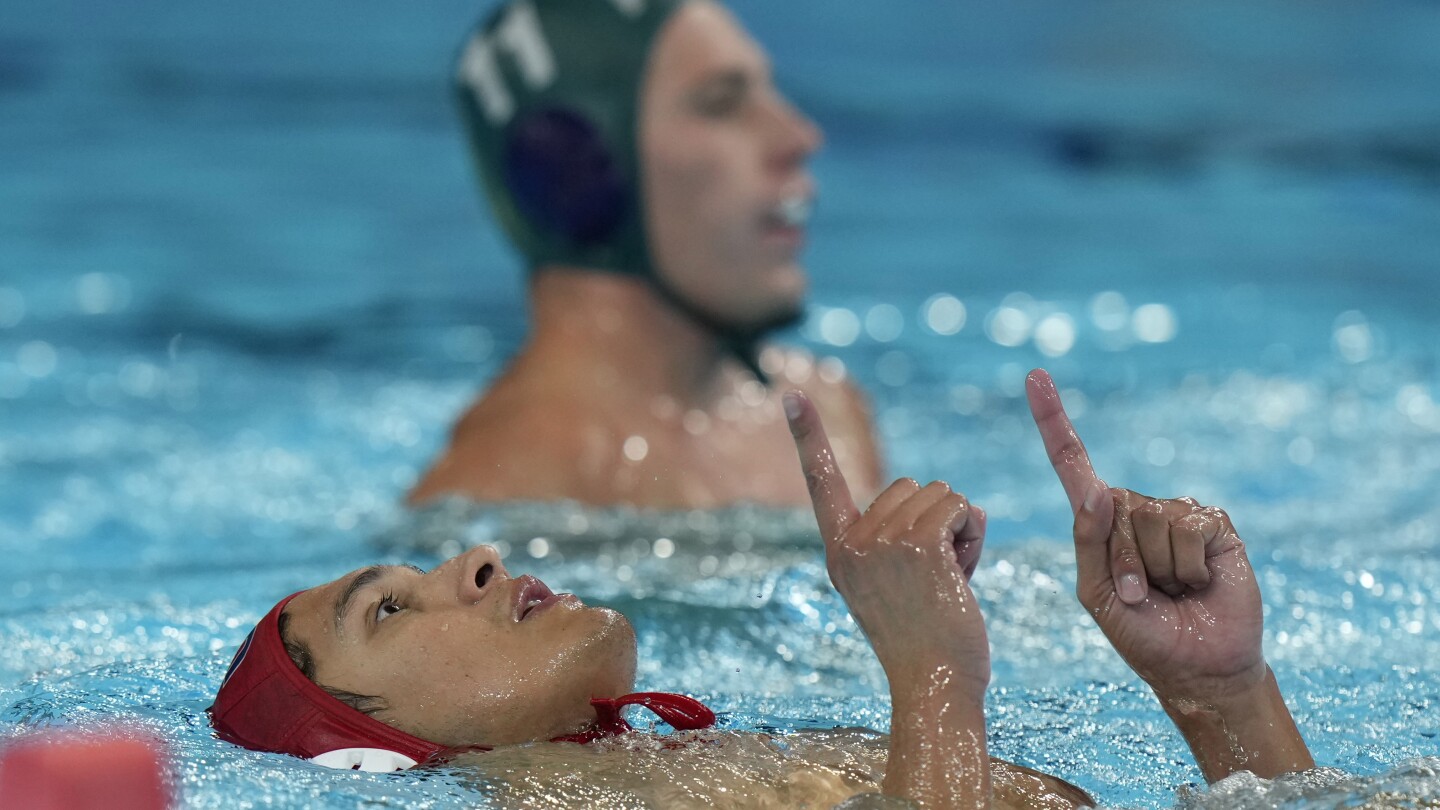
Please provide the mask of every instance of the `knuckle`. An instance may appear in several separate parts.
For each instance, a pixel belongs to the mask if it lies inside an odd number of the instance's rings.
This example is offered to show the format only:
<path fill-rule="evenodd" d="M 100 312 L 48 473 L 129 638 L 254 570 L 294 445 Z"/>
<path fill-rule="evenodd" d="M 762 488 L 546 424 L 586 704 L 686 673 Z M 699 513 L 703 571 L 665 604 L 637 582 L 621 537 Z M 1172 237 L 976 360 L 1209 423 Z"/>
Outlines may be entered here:
<path fill-rule="evenodd" d="M 1188 532 L 1195 532 L 1212 520 L 1204 511 L 1199 512 L 1194 512 L 1180 517 L 1173 522 L 1178 529 L 1182 529 Z"/>
<path fill-rule="evenodd" d="M 1118 567 L 1128 569 L 1143 568 L 1143 561 L 1137 549 L 1126 546 L 1112 548 L 1110 556 L 1113 563 Z"/>
<path fill-rule="evenodd" d="M 1139 516 L 1152 517 L 1160 517 L 1164 515 L 1167 505 L 1164 501 L 1150 500 L 1139 505 L 1133 510 L 1133 514 Z"/>
<path fill-rule="evenodd" d="M 905 498 L 912 494 L 920 488 L 913 478 L 900 478 L 893 481 L 876 499 L 877 503 L 881 502 L 882 497 L 888 500 Z"/>

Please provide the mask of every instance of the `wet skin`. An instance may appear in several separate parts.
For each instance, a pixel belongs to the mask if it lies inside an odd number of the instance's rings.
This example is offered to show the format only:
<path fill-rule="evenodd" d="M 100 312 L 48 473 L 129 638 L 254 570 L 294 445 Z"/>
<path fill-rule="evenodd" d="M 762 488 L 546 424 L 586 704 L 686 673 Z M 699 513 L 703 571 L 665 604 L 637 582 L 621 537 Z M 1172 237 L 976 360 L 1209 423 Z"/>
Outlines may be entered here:
<path fill-rule="evenodd" d="M 1047 371 L 1036 369 L 1027 378 L 1027 394 L 1034 421 L 1075 515 L 1074 530 L 1078 598 L 1127 664 L 1148 683 L 1189 744 L 1206 779 L 1213 782 L 1241 769 L 1267 778 L 1315 767 L 1313 760 L 1287 708 L 1262 651 L 1263 612 L 1259 588 L 1244 545 L 1225 511 L 1185 498 L 1156 500 L 1130 490 L 1111 488 L 1097 476 Z"/>
<path fill-rule="evenodd" d="M 616 696 L 630 691 L 634 679 L 636 651 L 633 630 L 623 616 L 609 609 L 586 606 L 572 595 L 554 595 L 533 577 L 510 578 L 493 547 L 480 546 L 447 561 L 427 574 L 403 565 L 364 569 L 300 594 L 287 607 L 290 637 L 308 646 L 316 664 L 316 681 L 325 686 L 382 698 L 388 705 L 376 718 L 420 738 L 445 745 L 502 745 L 545 739 L 581 730 L 594 720 L 591 696 Z"/>
<path fill-rule="evenodd" d="M 804 165 L 821 143 L 821 131 L 782 96 L 774 85 L 767 56 L 724 7 L 708 0 L 693 0 L 675 13 L 661 30 L 651 54 L 642 95 L 639 132 L 647 230 L 660 276 L 688 301 L 717 320 L 754 332 L 798 314 L 806 282 L 797 258 L 804 241 L 804 224 L 788 224 L 776 214 L 786 200 L 810 200 L 815 185 Z"/>
<path fill-rule="evenodd" d="M 802 507 L 808 501 L 789 448 L 778 400 L 785 388 L 801 387 L 828 412 L 837 454 L 857 491 L 868 497 L 878 491 L 882 468 L 867 405 L 837 363 L 770 348 L 759 359 L 774 383 L 767 389 L 754 379 L 710 326 L 678 307 L 643 278 L 578 267 L 547 265 L 533 273 L 530 284 L 532 334 L 520 353 L 456 425 L 449 447 L 409 494 L 414 505 L 455 493 L 480 501 L 569 499 L 592 505 L 628 504 L 665 509 L 713 508 L 739 503 Z M 820 144 L 821 132 L 777 91 L 764 52 L 719 3 L 692 0 L 675 11 L 657 34 L 641 86 L 637 136 L 644 215 L 656 275 L 693 310 L 735 332 L 758 337 L 800 314 L 807 280 L 800 262 L 806 216 L 782 217 L 781 211 L 804 209 L 815 189 L 807 161 Z"/>
<path fill-rule="evenodd" d="M 986 524 L 985 513 L 942 481 L 922 487 L 912 479 L 900 478 L 878 496 L 863 513 L 857 508 L 815 407 L 800 391 L 785 394 L 785 408 L 825 549 L 830 578 L 868 638 L 886 672 L 892 700 L 892 742 L 883 785 L 885 794 L 903 797 L 923 808 L 990 807 L 994 785 L 987 750 L 984 696 L 991 675 L 988 642 L 983 616 L 968 583 L 980 556 Z"/>
<path fill-rule="evenodd" d="M 492 547 L 480 546 L 449 560 L 427 574 L 409 566 L 371 566 L 299 594 L 287 606 L 290 639 L 307 645 L 316 666 L 316 681 L 328 687 L 381 697 L 389 706 L 375 717 L 392 726 L 446 746 L 500 746 L 544 740 L 581 730 L 594 720 L 590 695 L 616 696 L 632 690 L 635 666 L 635 640 L 629 622 L 612 610 L 585 606 L 571 594 L 554 594 L 531 576 L 510 577 Z M 1069 807 L 1089 803 L 1083 792 L 1057 778 L 995 760 L 997 807 Z M 518 753 L 512 755 L 559 762 L 563 773 L 618 767 L 604 758 L 623 760 L 634 753 L 621 745 L 575 759 L 563 746 L 550 753 Z M 956 536 L 964 538 L 954 563 L 957 576 L 969 576 L 979 556 L 978 524 Z M 751 750 L 743 732 L 699 732 L 699 738 Z M 937 524 L 952 525 L 953 517 L 939 515 L 957 504 L 955 497 L 941 497 L 934 514 Z M 485 768 L 508 761 L 491 751 L 475 762 Z M 807 764 L 787 756 L 785 767 L 796 772 L 807 771 Z M 745 779 L 728 771 L 717 789 L 739 789 L 740 783 L 724 785 L 724 779 Z M 892 746 L 916 735 L 898 727 Z M 968 753 L 984 757 L 983 738 Z M 877 604 L 856 602 L 868 617 Z M 646 774 L 634 774 L 634 785 L 648 784 Z M 835 783 L 835 800 L 850 795 Z M 527 759 L 526 772 L 535 776 L 535 762 Z M 896 725 L 916 720 L 896 714 Z M 912 702 L 906 704 L 919 711 L 931 708 Z M 761 773 L 774 765 L 756 761 Z M 766 790 L 764 780 L 747 786 Z M 905 582 L 885 578 L 879 585 Z M 852 573 L 863 578 L 863 564 Z M 822 763 L 815 773 L 829 773 Z"/>

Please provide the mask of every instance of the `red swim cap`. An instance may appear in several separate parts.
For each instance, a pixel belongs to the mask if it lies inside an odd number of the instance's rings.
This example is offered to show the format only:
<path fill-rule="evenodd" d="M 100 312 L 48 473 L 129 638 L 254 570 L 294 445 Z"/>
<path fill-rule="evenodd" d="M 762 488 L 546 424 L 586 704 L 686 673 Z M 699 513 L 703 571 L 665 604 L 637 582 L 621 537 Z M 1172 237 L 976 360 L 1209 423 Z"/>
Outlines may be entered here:
<path fill-rule="evenodd" d="M 402 732 L 341 702 L 305 676 L 287 654 L 279 630 L 279 618 L 287 604 L 299 593 L 286 597 L 261 619 L 236 653 L 208 713 L 220 738 L 249 749 L 293 755 L 330 767 L 371 771 L 403 770 L 457 751 Z M 710 727 L 715 721 L 714 713 L 694 698 L 666 693 L 636 693 L 614 699 L 592 698 L 598 721 L 589 731 L 560 738 L 556 741 L 587 742 L 631 730 L 618 712 L 624 705 L 642 705 L 679 731 Z M 482 745 L 460 750 L 487 750 Z"/>

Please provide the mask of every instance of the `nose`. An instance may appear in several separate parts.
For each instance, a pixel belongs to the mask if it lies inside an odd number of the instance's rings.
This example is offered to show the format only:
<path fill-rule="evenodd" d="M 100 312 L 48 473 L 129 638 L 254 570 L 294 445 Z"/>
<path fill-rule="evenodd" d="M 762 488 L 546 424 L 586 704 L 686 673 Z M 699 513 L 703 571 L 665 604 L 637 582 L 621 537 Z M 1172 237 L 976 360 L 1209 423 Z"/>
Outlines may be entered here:
<path fill-rule="evenodd" d="M 783 168 L 790 168 L 801 163 L 818 149 L 823 144 L 823 134 L 819 126 L 777 91 L 773 99 L 773 117 L 778 159 Z"/>
<path fill-rule="evenodd" d="M 448 577 L 453 577 L 453 586 L 457 601 L 463 605 L 470 605 L 480 601 L 502 582 L 510 578 L 501 561 L 499 553 L 493 546 L 481 545 L 473 548 L 446 562 L 443 567 L 453 566 L 453 570 L 446 573 Z"/>

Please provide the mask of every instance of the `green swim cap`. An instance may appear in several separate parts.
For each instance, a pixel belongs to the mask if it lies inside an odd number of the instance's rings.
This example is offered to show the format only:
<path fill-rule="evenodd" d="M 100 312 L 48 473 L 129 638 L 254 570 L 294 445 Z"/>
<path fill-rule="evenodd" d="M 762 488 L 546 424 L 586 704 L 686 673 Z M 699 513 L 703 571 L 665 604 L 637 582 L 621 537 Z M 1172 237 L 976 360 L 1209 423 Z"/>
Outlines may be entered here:
<path fill-rule="evenodd" d="M 645 69 L 656 32 L 685 0 L 511 0 L 502 4 L 470 34 L 459 57 L 454 84 L 480 177 L 500 223 L 533 270 L 545 264 L 563 264 L 655 278 L 644 226 L 636 129 Z"/>
<path fill-rule="evenodd" d="M 661 26 L 688 0 L 506 0 L 470 34 L 462 49 L 454 76 L 457 97 L 480 178 L 501 225 L 534 270 L 551 263 L 642 277 L 665 300 L 718 338 L 763 384 L 769 382 L 757 359 L 758 332 L 737 330 L 682 297 L 655 270 L 645 229 L 637 130 L 640 98 L 651 48 Z"/>

